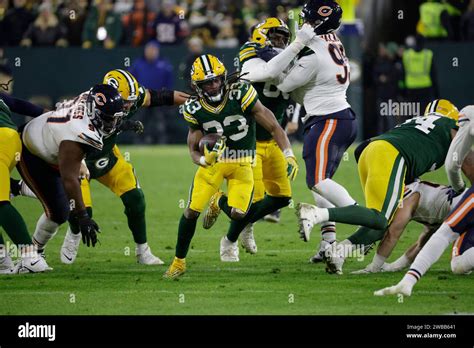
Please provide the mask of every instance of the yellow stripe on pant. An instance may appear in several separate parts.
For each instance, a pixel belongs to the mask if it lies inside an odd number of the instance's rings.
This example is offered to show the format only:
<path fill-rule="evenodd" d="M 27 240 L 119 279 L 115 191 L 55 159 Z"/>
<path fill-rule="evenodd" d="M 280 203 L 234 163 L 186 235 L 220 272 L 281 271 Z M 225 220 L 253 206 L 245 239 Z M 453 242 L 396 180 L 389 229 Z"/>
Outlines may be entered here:
<path fill-rule="evenodd" d="M 358 165 L 359 175 L 366 202 L 366 207 L 383 213 L 390 223 L 403 197 L 405 177 L 407 168 L 404 159 L 396 148 L 388 142 L 383 140 L 377 140 L 370 143 L 363 151 L 360 157 Z"/>
<path fill-rule="evenodd" d="M 116 144 L 113 149 L 114 154 L 117 158 L 117 161 L 110 171 L 97 179 L 102 184 L 110 189 L 113 193 L 119 197 L 125 193 L 139 187 L 138 181 L 136 178 L 133 167 L 130 163 L 125 160 Z M 92 202 L 90 190 L 90 183 L 86 180 L 82 180 L 81 187 L 84 203 L 86 207 L 92 207 Z"/>
<path fill-rule="evenodd" d="M 19 134 L 15 129 L 1 127 L 0 130 L 0 201 L 10 201 L 10 173 L 20 159 L 21 153 L 21 142 Z"/>
<path fill-rule="evenodd" d="M 253 173 L 255 185 L 253 202 L 258 202 L 264 198 L 265 192 L 269 195 L 275 197 L 291 197 L 291 186 L 287 174 L 287 162 L 281 150 L 273 139 L 268 141 L 257 141 L 256 146 L 256 164 L 253 169 Z"/>

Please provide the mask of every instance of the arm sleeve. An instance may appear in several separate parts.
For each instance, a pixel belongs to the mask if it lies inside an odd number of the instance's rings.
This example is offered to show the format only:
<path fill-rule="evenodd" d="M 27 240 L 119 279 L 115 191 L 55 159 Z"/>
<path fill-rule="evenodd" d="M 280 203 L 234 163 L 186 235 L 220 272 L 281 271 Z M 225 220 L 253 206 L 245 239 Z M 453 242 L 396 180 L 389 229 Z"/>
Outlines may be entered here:
<path fill-rule="evenodd" d="M 304 47 L 299 42 L 293 42 L 283 51 L 268 62 L 266 62 L 259 58 L 252 59 L 244 63 L 241 71 L 250 73 L 244 77 L 253 82 L 262 82 L 276 78 L 281 74 Z"/>
<path fill-rule="evenodd" d="M 466 112 L 470 112 L 472 116 L 465 115 L 461 115 L 459 119 L 459 125 L 460 127 L 456 135 L 452 140 L 445 162 L 445 167 L 450 184 L 456 192 L 464 188 L 464 182 L 461 173 L 461 168 L 464 160 L 470 151 L 471 147 L 474 143 L 474 135 L 471 134 L 472 122 L 474 122 L 474 106 L 470 106 L 461 110 L 461 113 Z M 465 109 L 470 108 L 470 111 Z"/>
<path fill-rule="evenodd" d="M 312 55 L 305 56 L 299 59 L 287 75 L 282 78 L 277 86 L 277 88 L 283 92 L 289 93 L 298 88 L 308 83 L 316 75 L 317 69 L 317 63 L 316 59 L 315 54 L 310 54 Z"/>
<path fill-rule="evenodd" d="M 27 116 L 36 117 L 44 113 L 44 109 L 29 102 L 24 100 L 18 99 L 2 93 L 0 97 L 10 109 L 12 112 Z"/>
<path fill-rule="evenodd" d="M 174 91 L 163 88 L 159 91 L 153 90 L 149 90 L 151 98 L 150 99 L 150 105 L 151 107 L 155 106 L 174 105 Z"/>

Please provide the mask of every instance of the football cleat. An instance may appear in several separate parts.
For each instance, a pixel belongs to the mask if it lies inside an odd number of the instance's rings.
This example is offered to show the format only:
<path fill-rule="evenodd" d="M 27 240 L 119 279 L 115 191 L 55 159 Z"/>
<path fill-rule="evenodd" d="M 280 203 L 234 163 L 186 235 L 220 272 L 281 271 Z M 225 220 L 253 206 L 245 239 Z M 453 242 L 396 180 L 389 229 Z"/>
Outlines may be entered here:
<path fill-rule="evenodd" d="M 406 284 L 401 282 L 396 285 L 389 287 L 384 288 L 376 291 L 374 291 L 374 296 L 397 295 L 400 294 L 406 296 L 411 296 L 412 291 L 412 287 L 408 284 Z"/>
<path fill-rule="evenodd" d="M 265 221 L 270 222 L 278 223 L 280 221 L 281 211 L 279 208 L 278 210 L 270 214 L 267 214 L 264 218 Z"/>
<path fill-rule="evenodd" d="M 73 234 L 70 228 L 68 228 L 61 249 L 61 253 L 60 258 L 62 263 L 67 264 L 73 264 L 77 255 L 82 235 L 81 233 Z"/>
<path fill-rule="evenodd" d="M 184 258 L 182 259 L 175 257 L 172 263 L 166 272 L 164 273 L 163 278 L 168 279 L 173 279 L 177 278 L 186 272 L 186 262 Z"/>
<path fill-rule="evenodd" d="M 256 254 L 258 249 L 254 238 L 253 231 L 253 224 L 249 223 L 244 229 L 241 234 L 240 236 L 241 240 L 241 244 L 245 251 L 251 254 Z"/>
<path fill-rule="evenodd" d="M 336 274 L 341 275 L 343 274 L 342 269 L 345 260 L 341 247 L 337 242 L 333 242 L 330 247 L 326 248 L 325 253 L 326 268 L 326 272 L 330 274 Z"/>
<path fill-rule="evenodd" d="M 375 268 L 372 263 L 370 263 L 363 269 L 351 272 L 351 274 L 365 274 L 378 273 L 383 271 L 382 268 L 383 267 L 377 268 Z"/>
<path fill-rule="evenodd" d="M 0 273 L 6 272 L 15 266 L 14 265 L 14 264 L 11 258 L 11 257 L 5 249 L 5 256 L 1 257 L 0 258 Z"/>
<path fill-rule="evenodd" d="M 205 213 L 203 221 L 203 228 L 206 229 L 210 229 L 215 223 L 221 211 L 221 210 L 218 203 L 220 198 L 224 195 L 222 191 L 218 191 L 211 197 L 207 211 Z"/>
<path fill-rule="evenodd" d="M 160 258 L 153 255 L 149 246 L 147 246 L 147 247 L 143 253 L 139 254 L 138 253 L 138 248 L 136 248 L 136 253 L 137 263 L 147 265 L 163 265 L 164 263 Z"/>
<path fill-rule="evenodd" d="M 43 272 L 52 271 L 53 269 L 49 267 L 45 260 L 40 254 L 30 257 L 24 257 L 20 259 L 12 269 L 12 274 L 23 273 L 39 273 Z"/>
<path fill-rule="evenodd" d="M 221 238 L 220 247 L 220 255 L 221 261 L 226 262 L 239 262 L 239 249 L 237 243 L 238 242 L 232 242 L 228 240 L 226 236 L 225 236 Z"/>
<path fill-rule="evenodd" d="M 310 236 L 313 226 L 324 221 L 319 217 L 318 210 L 320 209 L 313 205 L 305 203 L 298 203 L 296 209 L 296 214 L 298 218 L 299 230 L 300 238 L 307 243 L 310 239 Z"/>
<path fill-rule="evenodd" d="M 329 248 L 332 243 L 330 243 L 324 240 L 322 240 L 320 244 L 319 251 L 313 256 L 309 259 L 309 262 L 312 263 L 320 263 L 324 261 L 325 261 L 325 252 L 327 248 Z"/>

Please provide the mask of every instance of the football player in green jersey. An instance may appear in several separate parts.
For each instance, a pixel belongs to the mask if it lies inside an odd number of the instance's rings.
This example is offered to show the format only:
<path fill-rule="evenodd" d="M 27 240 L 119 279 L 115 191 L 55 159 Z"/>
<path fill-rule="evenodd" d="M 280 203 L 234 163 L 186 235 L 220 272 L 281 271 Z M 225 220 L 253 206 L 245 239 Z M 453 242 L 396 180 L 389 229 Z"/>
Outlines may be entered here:
<path fill-rule="evenodd" d="M 214 56 L 207 54 L 197 58 L 193 64 L 191 75 L 193 86 L 198 96 L 188 99 L 182 110 L 183 116 L 189 125 L 188 144 L 191 157 L 194 163 L 200 166 L 196 173 L 191 187 L 188 205 L 180 219 L 175 257 L 164 278 L 175 278 L 183 274 L 186 269 L 185 259 L 192 238 L 195 232 L 198 217 L 209 201 L 209 207 L 204 218 L 204 228 L 210 228 L 215 222 L 222 209 L 232 220 L 241 220 L 247 215 L 258 214 L 259 206 L 251 205 L 254 185 L 252 166 L 255 157 L 256 137 L 256 122 L 263 126 L 272 136 L 285 155 L 289 177 L 294 178 L 298 168 L 289 140 L 273 114 L 259 101 L 257 92 L 251 85 L 243 81 L 228 81 L 226 67 Z M 221 240 L 221 248 L 220 253 L 222 261 L 238 261 L 238 252 L 237 239 L 231 241 L 225 235 Z M 204 134 L 216 133 L 222 136 L 211 149 L 204 148 L 204 155 L 199 151 L 199 143 Z M 225 178 L 227 182 L 227 196 L 218 190 Z"/>
<path fill-rule="evenodd" d="M 405 183 L 410 183 L 427 172 L 435 170 L 443 166 L 451 142 L 458 129 L 457 122 L 459 113 L 457 108 L 450 102 L 446 100 L 435 100 L 428 105 L 424 115 L 415 117 L 387 132 L 364 143 L 365 148 L 361 151 L 358 163 L 359 174 L 366 201 L 366 207 L 356 205 L 339 208 L 320 208 L 304 203 L 298 205 L 300 233 L 309 234 L 314 224 L 329 221 L 333 221 L 361 226 L 353 235 L 340 243 L 334 243 L 326 250 L 327 264 L 327 272 L 341 274 L 345 257 L 357 250 L 365 251 L 375 242 L 382 238 L 388 225 L 391 221 L 403 197 Z"/>
<path fill-rule="evenodd" d="M 162 260 L 152 254 L 147 242 L 145 211 L 145 197 L 137 179 L 133 167 L 124 157 L 116 144 L 118 131 L 103 140 L 104 144 L 103 149 L 87 156 L 86 163 L 90 173 L 90 179 L 95 179 L 107 187 L 122 200 L 124 205 L 129 227 L 133 235 L 136 246 L 137 262 L 141 264 L 154 265 L 164 264 Z M 165 90 L 156 91 L 147 89 L 140 85 L 132 74 L 125 70 L 118 69 L 107 72 L 102 83 L 111 85 L 118 90 L 125 102 L 125 120 L 118 130 L 133 130 L 139 133 L 143 131 L 141 123 L 131 119 L 141 107 L 152 107 L 168 105 L 182 105 L 190 95 L 179 91 Z M 70 224 L 61 249 L 61 262 L 68 264 L 73 263 L 77 255 L 81 237 L 80 232 L 73 229 Z M 92 203 L 89 180 L 83 178 L 81 185 L 83 197 L 88 213 L 92 217 Z"/>
<path fill-rule="evenodd" d="M 280 125 L 284 122 L 286 111 L 290 102 L 290 97 L 288 93 L 284 93 L 277 89 L 275 79 L 270 76 L 259 76 L 263 66 L 276 57 L 280 51 L 287 47 L 290 39 L 290 32 L 286 24 L 280 18 L 270 17 L 255 27 L 252 31 L 250 40 L 241 47 L 239 54 L 239 59 L 241 71 L 246 79 L 248 78 L 258 93 L 260 101 L 273 112 Z M 259 204 L 262 208 L 259 216 L 254 217 L 263 218 L 268 214 L 286 206 L 290 203 L 291 195 L 291 186 L 286 173 L 286 162 L 283 154 L 269 132 L 257 123 L 256 128 L 256 164 L 253 169 L 254 180 L 255 184 L 253 200 L 253 204 Z M 253 233 L 253 223 L 248 223 L 247 218 L 240 221 L 232 221 L 229 230 L 229 235 L 237 235 L 242 231 L 240 236 L 242 247 L 248 252 L 255 255 L 257 248 Z M 282 68 L 286 67 L 282 63 Z"/>
<path fill-rule="evenodd" d="M 15 207 L 10 202 L 10 173 L 17 164 L 20 159 L 22 151 L 22 143 L 16 125 L 11 118 L 12 112 L 34 117 L 41 115 L 44 111 L 42 108 L 25 101 L 10 96 L 6 94 L 0 93 L 0 225 L 20 251 L 20 260 L 15 267 L 9 255 L 4 243 L 2 235 L 0 233 L 0 273 L 37 272 L 42 272 L 51 270 L 42 256 L 38 254 L 34 246 L 26 225 L 22 217 Z"/>

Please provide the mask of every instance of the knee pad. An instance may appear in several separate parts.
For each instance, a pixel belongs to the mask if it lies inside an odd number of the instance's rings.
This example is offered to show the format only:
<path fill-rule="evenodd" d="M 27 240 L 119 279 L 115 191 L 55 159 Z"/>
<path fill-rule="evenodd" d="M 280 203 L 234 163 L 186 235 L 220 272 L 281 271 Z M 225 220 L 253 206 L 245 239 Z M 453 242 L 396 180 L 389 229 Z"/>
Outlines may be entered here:
<path fill-rule="evenodd" d="M 49 217 L 50 220 L 55 223 L 59 225 L 61 225 L 67 221 L 68 221 L 70 213 L 69 206 L 66 207 L 60 211 L 53 211 Z"/>
<path fill-rule="evenodd" d="M 122 201 L 125 207 L 125 211 L 124 211 L 127 216 L 141 216 L 145 215 L 146 205 L 144 194 L 142 190 L 138 188 L 136 188 L 127 192 L 121 196 Z"/>

